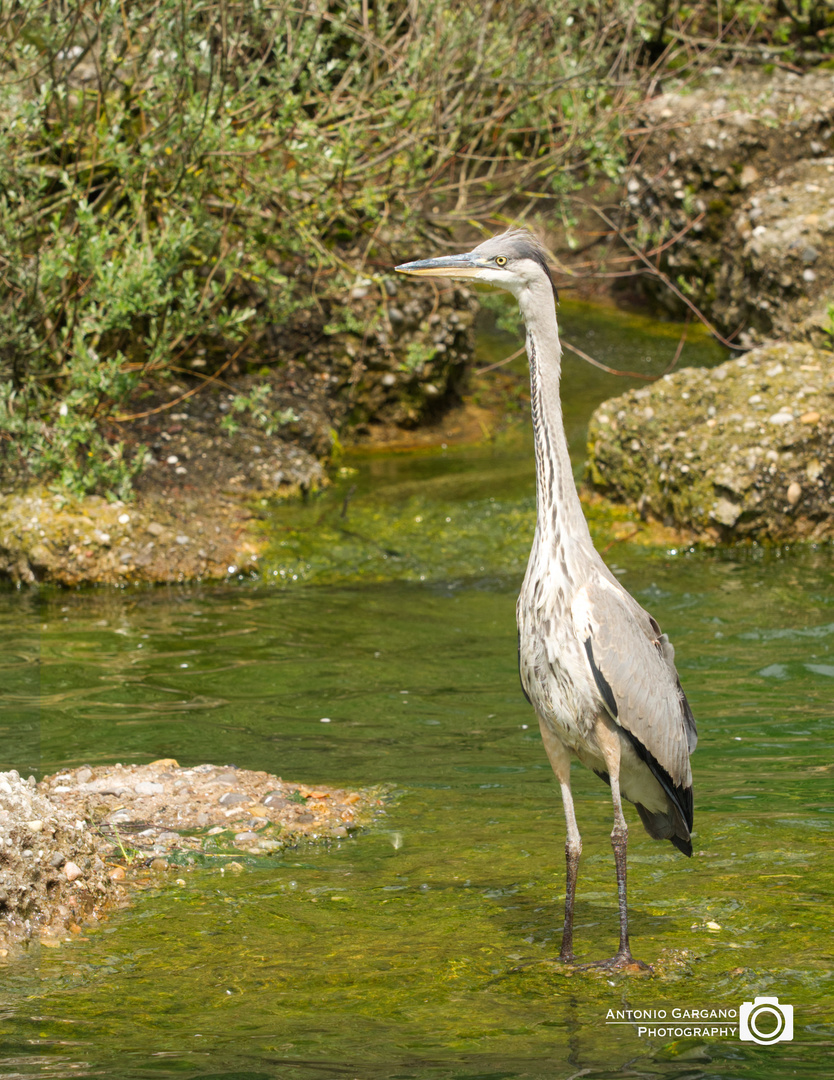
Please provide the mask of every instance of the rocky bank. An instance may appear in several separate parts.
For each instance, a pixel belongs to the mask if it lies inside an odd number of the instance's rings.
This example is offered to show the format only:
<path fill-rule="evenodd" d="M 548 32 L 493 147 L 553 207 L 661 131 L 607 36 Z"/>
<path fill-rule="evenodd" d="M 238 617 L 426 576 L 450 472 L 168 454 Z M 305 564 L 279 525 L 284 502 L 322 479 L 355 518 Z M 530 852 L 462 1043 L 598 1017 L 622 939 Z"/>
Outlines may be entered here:
<path fill-rule="evenodd" d="M 86 822 L 52 801 L 36 786 L 34 776 L 24 781 L 15 770 L 0 774 L 0 957 L 7 956 L 10 945 L 37 935 L 48 943 L 57 941 L 68 934 L 79 934 L 84 921 L 96 921 L 124 896 L 122 886 L 111 877 L 99 843 Z"/>
<path fill-rule="evenodd" d="M 452 286 L 437 288 L 386 279 L 358 282 L 350 294 L 299 314 L 291 324 L 273 330 L 261 347 L 260 369 L 234 372 L 233 366 L 210 375 L 205 358 L 196 355 L 175 384 L 144 383 L 110 425 L 110 437 L 124 441 L 129 449 L 147 447 L 146 466 L 135 482 L 136 498 L 128 505 L 96 496 L 77 497 L 27 480 L 25 461 L 14 459 L 14 448 L 0 442 L 0 576 L 25 585 L 43 581 L 62 584 L 160 582 L 236 577 L 255 571 L 262 541 L 253 527 L 257 499 L 303 493 L 327 482 L 325 466 L 341 443 L 375 439 L 376 433 L 406 432 L 431 421 L 459 402 L 474 344 L 473 321 L 478 306 L 470 291 Z"/>
<path fill-rule="evenodd" d="M 662 249 L 658 265 L 722 332 L 749 346 L 775 339 L 805 340 L 829 348 L 833 329 L 828 307 L 834 300 L 834 71 L 818 70 L 803 74 L 758 68 L 715 69 L 697 90 L 664 93 L 645 104 L 632 135 L 633 166 L 628 180 L 625 207 L 654 245 Z M 684 309 L 680 301 L 659 279 L 647 274 L 640 279 L 643 290 L 679 315 Z"/>
<path fill-rule="evenodd" d="M 696 90 L 665 92 L 646 104 L 632 137 L 634 156 L 624 207 L 657 250 L 658 267 L 722 334 L 754 351 L 713 371 L 684 371 L 607 403 L 596 413 L 590 429 L 589 476 L 593 487 L 703 541 L 831 539 L 834 535 L 834 465 L 832 461 L 832 391 L 834 331 L 834 72 L 820 69 L 803 74 L 761 68 L 714 69 Z M 640 279 L 641 290 L 679 316 L 686 307 L 660 277 L 646 273 Z"/>

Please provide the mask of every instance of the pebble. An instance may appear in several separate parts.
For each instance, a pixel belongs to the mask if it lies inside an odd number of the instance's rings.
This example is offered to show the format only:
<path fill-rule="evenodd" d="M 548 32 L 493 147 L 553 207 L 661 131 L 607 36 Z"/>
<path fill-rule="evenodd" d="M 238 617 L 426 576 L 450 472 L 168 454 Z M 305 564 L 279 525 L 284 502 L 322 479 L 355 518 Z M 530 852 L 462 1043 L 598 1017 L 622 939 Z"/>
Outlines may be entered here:
<path fill-rule="evenodd" d="M 93 771 L 89 767 L 85 767 L 78 770 L 75 775 L 75 779 L 78 784 L 83 784 L 89 782 L 93 776 Z"/>
<path fill-rule="evenodd" d="M 816 411 L 810 411 L 800 416 L 800 423 L 808 425 L 818 423 L 820 419 L 820 413 Z"/>
<path fill-rule="evenodd" d="M 824 469 L 818 458 L 814 458 L 806 465 L 806 474 L 810 481 L 815 481 L 823 474 Z"/>
<path fill-rule="evenodd" d="M 791 506 L 795 506 L 799 501 L 802 495 L 802 487 L 795 481 L 789 485 L 787 492 L 787 498 L 788 502 Z"/>
<path fill-rule="evenodd" d="M 732 527 L 741 515 L 741 507 L 724 497 L 718 499 L 711 515 L 716 520 L 722 524 Z"/>
<path fill-rule="evenodd" d="M 68 881 L 73 882 L 82 875 L 83 871 L 77 864 L 71 861 L 66 861 L 63 865 L 63 871 Z"/>
<path fill-rule="evenodd" d="M 146 531 L 157 538 L 165 532 L 165 527 L 156 522 L 150 522 L 146 527 Z"/>
<path fill-rule="evenodd" d="M 40 820 L 33 820 L 26 823 L 28 828 L 33 832 L 37 833 L 43 830 L 43 822 Z"/>
<path fill-rule="evenodd" d="M 257 833 L 252 831 L 246 831 L 235 834 L 234 839 L 235 844 L 239 844 L 250 843 L 258 840 L 259 838 Z"/>
<path fill-rule="evenodd" d="M 149 868 L 154 871 L 163 871 L 168 869 L 168 861 L 161 857 L 156 857 L 149 863 Z"/>
<path fill-rule="evenodd" d="M 248 803 L 251 801 L 249 797 L 241 793 L 233 792 L 225 792 L 219 799 L 220 804 L 228 807 Z"/>
<path fill-rule="evenodd" d="M 64 865 L 66 858 L 61 852 L 55 852 L 50 858 L 49 865 L 57 869 Z"/>
<path fill-rule="evenodd" d="M 124 880 L 126 876 L 124 868 L 120 866 L 116 866 L 110 871 L 109 876 L 111 880 L 117 881 Z"/>
<path fill-rule="evenodd" d="M 164 791 L 164 785 L 149 781 L 141 781 L 136 784 L 134 789 L 137 795 L 151 795 L 160 793 Z"/>

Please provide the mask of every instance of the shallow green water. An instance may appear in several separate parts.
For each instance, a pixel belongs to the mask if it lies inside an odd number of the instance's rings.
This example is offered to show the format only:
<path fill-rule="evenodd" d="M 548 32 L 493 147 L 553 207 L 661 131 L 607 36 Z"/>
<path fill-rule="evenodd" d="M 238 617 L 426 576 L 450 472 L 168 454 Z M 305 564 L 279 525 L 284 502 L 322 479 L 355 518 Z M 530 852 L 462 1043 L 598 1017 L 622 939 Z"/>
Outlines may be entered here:
<path fill-rule="evenodd" d="M 149 890 L 84 941 L 31 953 L 1 968 L 0 1075 L 143 1077 L 524 1077 L 815 1078 L 828 1074 L 832 1045 L 832 873 L 831 709 L 834 687 L 834 556 L 831 551 L 668 553 L 618 546 L 609 556 L 628 586 L 670 633 L 702 736 L 695 757 L 696 853 L 691 861 L 645 836 L 633 812 L 629 863 L 633 950 L 657 968 L 652 978 L 566 972 L 552 964 L 515 965 L 555 955 L 561 922 L 564 836 L 560 799 L 516 675 L 514 602 L 530 532 L 532 479 L 522 439 L 482 450 L 360 461 L 346 520 L 366 540 L 316 546 L 305 515 L 340 515 L 345 488 L 272 523 L 280 530 L 266 582 L 286 582 L 288 561 L 280 536 L 308 547 L 293 557 L 312 584 L 281 588 L 255 581 L 213 588 L 0 594 L 3 675 L 0 767 L 50 771 L 65 766 L 164 757 L 260 768 L 310 783 L 393 783 L 399 794 L 377 829 L 328 849 L 311 848 L 234 873 L 196 868 L 181 871 L 187 885 Z M 585 960 L 612 954 L 617 932 L 608 789 L 577 766 L 574 785 L 584 845 L 577 906 L 577 952 Z M 795 1039 L 765 1047 L 736 1036 L 641 1035 L 635 1025 L 606 1023 L 609 1009 L 735 1009 L 760 994 L 795 1006 Z M 415 505 L 437 518 L 421 545 Z"/>
<path fill-rule="evenodd" d="M 331 489 L 304 503 L 264 510 L 273 547 L 263 573 L 272 583 L 318 582 L 469 580 L 485 576 L 517 585 L 523 576 L 535 523 L 535 485 L 529 403 L 525 400 L 515 403 L 521 418 L 480 446 L 399 454 L 370 454 L 348 460 Z M 559 311 L 563 336 L 611 367 L 654 374 L 661 372 L 675 354 L 682 327 L 586 303 L 563 301 Z M 600 402 L 643 383 L 606 374 L 565 351 L 563 360 L 562 395 L 566 431 L 578 480 L 582 475 L 589 415 Z M 725 360 L 729 354 L 696 327 L 689 327 L 680 362 L 693 366 L 712 366 Z M 512 354 L 518 346 L 518 338 L 493 331 L 480 334 L 480 362 L 485 366 Z M 528 385 L 527 360 L 524 356 L 500 372 L 503 379 L 508 371 L 524 386 Z"/>

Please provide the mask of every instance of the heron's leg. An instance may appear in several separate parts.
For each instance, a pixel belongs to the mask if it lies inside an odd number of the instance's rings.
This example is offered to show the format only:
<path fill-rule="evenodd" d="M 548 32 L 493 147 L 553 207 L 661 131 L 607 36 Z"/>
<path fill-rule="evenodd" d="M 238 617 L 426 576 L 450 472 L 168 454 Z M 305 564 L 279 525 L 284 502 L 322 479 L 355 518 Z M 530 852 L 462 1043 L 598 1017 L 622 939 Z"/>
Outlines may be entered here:
<path fill-rule="evenodd" d="M 564 745 L 552 732 L 543 720 L 539 718 L 541 733 L 547 754 L 560 785 L 566 822 L 566 887 L 564 929 L 559 959 L 567 963 L 575 962 L 576 958 L 573 952 L 573 920 L 577 873 L 582 848 L 581 839 L 576 820 L 570 782 L 570 754 Z"/>
<path fill-rule="evenodd" d="M 628 828 L 623 814 L 620 787 L 621 744 L 619 734 L 611 721 L 606 718 L 598 723 L 596 733 L 606 764 L 609 777 L 614 813 L 614 824 L 611 835 L 617 876 L 620 937 L 617 954 L 610 960 L 594 966 L 613 968 L 632 966 L 647 968 L 645 964 L 634 959 L 630 950 L 628 927 L 627 898 L 627 848 Z"/>
<path fill-rule="evenodd" d="M 611 835 L 612 846 L 614 853 L 617 877 L 620 932 L 620 938 L 617 956 L 632 961 L 629 943 L 627 904 L 627 842 L 628 834 L 627 825 L 623 814 L 619 781 L 619 776 L 610 775 L 612 799 L 614 811 L 614 824 Z"/>

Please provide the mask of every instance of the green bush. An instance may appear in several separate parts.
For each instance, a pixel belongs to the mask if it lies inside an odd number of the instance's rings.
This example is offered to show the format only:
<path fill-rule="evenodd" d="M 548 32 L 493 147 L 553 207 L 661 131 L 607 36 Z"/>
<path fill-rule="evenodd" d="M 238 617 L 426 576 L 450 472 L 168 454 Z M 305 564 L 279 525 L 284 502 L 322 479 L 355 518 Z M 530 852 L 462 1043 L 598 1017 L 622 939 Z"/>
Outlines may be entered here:
<path fill-rule="evenodd" d="M 79 492 L 96 490 L 125 496 L 145 451 L 126 452 L 119 439 L 119 409 L 128 397 L 180 370 L 199 348 L 210 372 L 238 357 L 255 359 L 266 331 L 328 291 L 389 267 L 397 254 L 411 254 L 421 233 L 433 239 L 457 222 L 476 223 L 491 231 L 545 195 L 567 222 L 565 197 L 590 175 L 616 175 L 622 164 L 624 115 L 641 93 L 642 48 L 656 5 L 607 0 L 578 5 L 562 0 L 460 4 L 453 0 L 379 0 L 364 6 L 345 0 L 92 0 L 83 4 L 19 0 L 0 9 L 0 441 L 6 466 L 54 478 Z"/>

